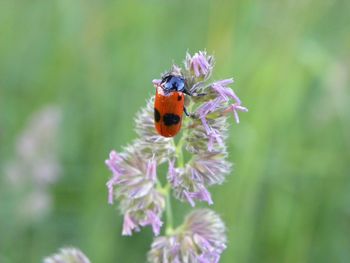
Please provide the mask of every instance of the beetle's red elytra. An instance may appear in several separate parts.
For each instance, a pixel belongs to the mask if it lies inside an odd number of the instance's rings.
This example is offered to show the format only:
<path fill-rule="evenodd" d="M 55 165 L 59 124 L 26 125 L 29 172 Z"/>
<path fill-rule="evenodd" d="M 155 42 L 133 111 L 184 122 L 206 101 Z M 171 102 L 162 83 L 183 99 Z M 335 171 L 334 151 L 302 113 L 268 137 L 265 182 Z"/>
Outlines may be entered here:
<path fill-rule="evenodd" d="M 157 131 L 161 136 L 168 137 L 173 137 L 181 130 L 183 112 L 186 111 L 184 107 L 185 96 L 184 93 L 190 94 L 186 90 L 185 80 L 180 76 L 170 74 L 166 74 L 162 79 L 161 83 L 156 87 L 156 91 L 154 107 L 154 115 L 155 127 Z"/>

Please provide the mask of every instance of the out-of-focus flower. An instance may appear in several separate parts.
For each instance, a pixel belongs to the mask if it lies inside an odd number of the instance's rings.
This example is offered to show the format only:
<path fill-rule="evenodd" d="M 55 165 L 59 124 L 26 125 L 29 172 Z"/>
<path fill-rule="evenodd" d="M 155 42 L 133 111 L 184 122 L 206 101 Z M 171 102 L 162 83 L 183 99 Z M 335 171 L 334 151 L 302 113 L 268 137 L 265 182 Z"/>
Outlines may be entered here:
<path fill-rule="evenodd" d="M 151 249 L 148 255 L 148 261 L 152 263 L 163 263 L 167 262 L 172 263 L 178 262 L 181 263 L 203 262 L 211 263 L 218 262 L 222 253 L 225 249 L 227 240 L 225 226 L 220 217 L 212 211 L 208 209 L 195 210 L 187 216 L 182 226 L 175 230 L 175 234 L 167 236 L 162 236 L 155 239 L 152 244 Z"/>
<path fill-rule="evenodd" d="M 14 158 L 5 164 L 5 183 L 10 185 L 9 189 L 16 195 L 23 197 L 17 207 L 17 214 L 27 221 L 33 221 L 38 220 L 47 214 L 51 207 L 51 196 L 48 191 L 48 187 L 57 181 L 60 174 L 61 168 L 57 151 L 59 126 L 61 121 L 61 110 L 55 106 L 47 106 L 32 115 L 24 129 L 16 140 L 16 149 Z"/>
<path fill-rule="evenodd" d="M 18 186 L 21 184 L 26 184 L 26 180 L 34 181 L 37 184 L 49 184 L 56 181 L 60 172 L 60 166 L 57 155 L 57 142 L 59 126 L 61 121 L 61 113 L 60 109 L 54 106 L 48 106 L 33 114 L 29 120 L 27 125 L 19 136 L 16 141 L 16 155 L 13 161 L 8 164 L 7 167 L 8 173 L 6 173 L 9 181 Z"/>
<path fill-rule="evenodd" d="M 42 217 L 47 213 L 50 211 L 52 204 L 52 198 L 49 192 L 45 189 L 37 189 L 34 191 L 32 191 L 26 194 L 21 203 L 17 208 L 18 209 L 17 213 L 23 218 L 27 221 L 32 222 L 37 220 L 41 217 Z"/>
<path fill-rule="evenodd" d="M 62 248 L 58 253 L 46 258 L 43 261 L 43 263 L 90 263 L 90 261 L 85 254 L 78 249 L 76 248 Z"/>

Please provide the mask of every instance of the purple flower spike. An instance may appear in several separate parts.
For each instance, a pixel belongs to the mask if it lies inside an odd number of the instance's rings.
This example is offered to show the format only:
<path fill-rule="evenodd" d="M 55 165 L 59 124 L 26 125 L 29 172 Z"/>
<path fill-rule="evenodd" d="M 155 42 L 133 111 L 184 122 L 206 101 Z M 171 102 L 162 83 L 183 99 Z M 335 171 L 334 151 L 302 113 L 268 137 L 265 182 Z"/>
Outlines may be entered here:
<path fill-rule="evenodd" d="M 134 222 L 130 216 L 129 213 L 126 213 L 124 216 L 124 221 L 123 226 L 122 235 L 127 236 L 131 236 L 134 229 L 138 230 L 139 229 L 137 225 Z"/>
<path fill-rule="evenodd" d="M 200 189 L 195 193 L 194 192 L 194 197 L 195 195 L 197 199 L 207 202 L 210 205 L 214 204 L 213 203 L 210 192 L 202 185 L 198 188 Z"/>
<path fill-rule="evenodd" d="M 146 215 L 146 219 L 145 220 L 141 222 L 142 226 L 151 225 L 152 227 L 153 233 L 157 236 L 159 235 L 161 227 L 163 224 L 163 223 L 160 219 L 155 213 L 151 211 L 147 211 Z"/>
<path fill-rule="evenodd" d="M 186 190 L 184 190 L 183 193 L 185 197 L 192 207 L 195 207 L 195 202 L 194 202 L 192 193 L 191 193 Z"/>
<path fill-rule="evenodd" d="M 109 204 L 113 204 L 114 186 L 118 184 L 118 180 L 122 174 L 122 171 L 120 167 L 119 168 L 119 163 L 123 161 L 123 160 L 115 151 L 111 151 L 109 158 L 105 162 L 108 168 L 112 171 L 113 175 L 112 177 L 106 184 L 108 188 L 108 202 Z"/>
<path fill-rule="evenodd" d="M 236 123 L 239 124 L 240 120 L 239 119 L 238 112 L 236 111 L 247 112 L 248 112 L 248 109 L 245 107 L 241 106 L 238 104 L 233 104 L 229 106 L 224 112 L 233 112 Z"/>
<path fill-rule="evenodd" d="M 232 89 L 228 86 L 234 82 L 232 78 L 229 78 L 215 82 L 207 86 L 208 92 L 203 88 L 203 93 L 207 92 L 207 99 L 205 95 L 199 100 L 201 103 L 197 108 L 194 114 L 198 118 L 192 121 L 191 125 L 196 126 L 200 122 L 205 133 L 203 134 L 201 131 L 193 132 L 189 136 L 187 149 L 193 153 L 206 150 L 209 152 L 216 151 L 225 151 L 225 144 L 224 142 L 227 136 L 227 126 L 225 113 L 232 111 L 236 122 L 239 123 L 238 111 L 245 112 L 249 110 L 241 105 L 241 101 Z M 232 99 L 235 103 L 233 104 L 229 104 Z M 206 149 L 204 147 L 206 144 Z"/>
<path fill-rule="evenodd" d="M 177 175 L 176 176 L 175 164 L 175 160 L 169 160 L 168 165 L 168 180 L 172 182 L 174 181 Z"/>
<path fill-rule="evenodd" d="M 116 183 L 116 178 L 114 177 L 108 181 L 106 185 L 107 185 L 108 191 L 108 202 L 109 204 L 113 204 L 114 202 L 114 187 L 113 187 Z"/>
<path fill-rule="evenodd" d="M 192 56 L 186 53 L 185 67 L 181 68 L 174 64 L 168 72 L 162 75 L 162 79 L 155 79 L 151 82 L 159 90 L 162 82 L 167 82 L 171 76 L 177 76 L 184 79 L 187 94 L 185 102 L 180 96 L 174 96 L 174 102 L 183 104 L 190 112 L 190 119 L 185 116 L 180 119 L 182 127 L 176 138 L 166 138 L 157 133 L 155 126 L 155 121 L 159 122 L 163 116 L 158 119 L 158 114 L 154 115 L 155 96 L 149 100 L 146 107 L 140 111 L 135 119 L 135 130 L 138 136 L 135 140 L 120 153 L 112 151 L 106 164 L 113 174 L 107 183 L 109 204 L 118 201 L 120 210 L 124 217 L 122 234 L 128 236 L 146 226 L 151 226 L 155 236 L 159 235 L 163 226 L 162 217 L 164 210 L 166 214 L 166 223 L 165 236 L 155 238 L 148 256 L 149 263 L 218 263 L 221 255 L 226 247 L 226 238 L 225 227 L 220 217 L 210 210 L 206 209 L 194 211 L 187 216 L 182 225 L 174 229 L 172 221 L 171 194 L 180 201 L 187 202 L 193 207 L 199 202 L 205 202 L 209 205 L 214 204 L 211 194 L 208 190 L 210 186 L 223 183 L 231 170 L 231 165 L 228 161 L 228 154 L 226 146 L 226 140 L 228 136 L 228 112 L 232 112 L 237 123 L 239 123 L 238 111 L 247 112 L 247 108 L 243 107 L 240 99 L 229 86 L 234 83 L 232 78 L 225 79 L 210 83 L 209 79 L 213 71 L 214 59 L 204 51 L 199 51 Z M 167 181 L 164 185 L 157 177 L 157 167 L 168 162 Z M 174 84 L 165 95 L 177 95 L 172 92 L 180 89 Z"/>
<path fill-rule="evenodd" d="M 208 74 L 208 73 L 210 69 L 210 65 L 206 59 L 206 58 L 201 52 L 199 53 L 195 53 L 195 54 L 192 58 L 192 66 L 196 76 L 198 77 L 202 74 L 204 75 Z"/>
<path fill-rule="evenodd" d="M 114 150 L 110 152 L 109 159 L 108 158 L 105 162 L 108 167 L 112 172 L 114 174 L 120 174 L 120 171 L 117 165 L 117 163 L 121 162 L 122 160 L 122 158 L 118 155 L 116 151 L 115 152 Z"/>
<path fill-rule="evenodd" d="M 213 150 L 212 152 L 207 152 L 195 155 L 192 160 L 191 163 L 186 166 L 182 175 L 182 183 L 173 187 L 175 196 L 179 199 L 188 202 L 193 208 L 195 205 L 196 200 L 207 202 L 210 206 L 213 202 L 210 193 L 207 189 L 207 185 L 208 186 L 216 184 L 220 184 L 224 181 L 225 177 L 230 171 L 231 165 L 225 160 L 226 152 L 216 151 Z"/>
<path fill-rule="evenodd" d="M 185 190 L 183 192 L 187 200 L 193 208 L 195 205 L 194 199 L 196 199 L 207 202 L 210 205 L 214 204 L 213 203 L 211 196 L 211 195 L 208 190 L 203 186 L 205 185 L 198 184 L 198 191 L 194 192 L 189 192 Z"/>
<path fill-rule="evenodd" d="M 207 134 L 207 135 L 211 134 L 211 130 L 212 131 L 210 127 L 207 122 L 207 121 L 205 117 L 201 117 L 203 118 L 200 118 L 201 122 L 202 122 L 203 126 L 204 127 Z"/>
<path fill-rule="evenodd" d="M 198 108 L 196 113 L 198 114 L 200 119 L 204 118 L 210 113 L 214 112 L 219 109 L 221 108 L 222 100 L 223 99 L 219 97 L 205 103 L 201 106 Z"/>
<path fill-rule="evenodd" d="M 148 261 L 152 263 L 175 262 L 202 262 L 215 263 L 219 261 L 220 257 L 226 246 L 226 233 L 225 226 L 219 216 L 212 211 L 207 209 L 201 209 L 193 212 L 186 217 L 184 224 L 180 227 L 177 234 L 169 236 L 156 238 L 153 243 L 150 251 L 148 255 Z"/>
<path fill-rule="evenodd" d="M 200 52 L 196 53 L 191 57 L 191 55 L 187 53 L 186 57 L 185 64 L 187 70 L 193 73 L 196 78 L 200 78 L 207 79 L 211 74 L 213 67 L 213 61 L 212 57 L 207 55 L 205 51 L 198 51 Z"/>
<path fill-rule="evenodd" d="M 180 169 L 176 169 L 175 166 L 175 160 L 169 160 L 168 169 L 168 176 L 167 178 L 170 183 L 173 187 L 176 187 L 180 185 L 182 181 L 181 180 L 181 173 Z"/>
<path fill-rule="evenodd" d="M 219 132 L 215 129 L 212 128 L 210 134 L 208 134 L 209 138 L 208 147 L 208 151 L 211 152 L 213 151 L 214 145 L 215 140 L 220 146 L 224 146 L 224 143 Z"/>
<path fill-rule="evenodd" d="M 211 87 L 219 94 L 224 101 L 228 101 L 229 99 L 233 99 L 238 103 L 240 104 L 241 102 L 239 98 L 234 92 L 231 88 L 227 87 L 227 85 L 229 85 L 233 83 L 234 82 L 232 78 L 228 79 L 227 79 L 216 82 L 213 83 Z"/>
<path fill-rule="evenodd" d="M 106 183 L 109 191 L 109 203 L 112 203 L 114 198 L 120 202 L 120 211 L 124 214 L 123 235 L 131 235 L 134 230 L 138 232 L 141 226 L 151 225 L 155 233 L 159 233 L 162 223 L 159 219 L 165 207 L 165 201 L 164 196 L 157 191 L 156 186 L 156 176 L 157 160 L 153 157 L 148 160 L 137 151 L 141 147 L 129 146 L 122 154 L 116 154 L 113 150 L 109 158 L 106 163 L 113 173 L 112 178 Z"/>
<path fill-rule="evenodd" d="M 156 180 L 156 176 L 157 170 L 156 172 L 157 167 L 157 163 L 155 159 L 153 157 L 152 159 L 148 161 L 147 168 L 146 178 L 150 179 L 150 180 L 154 181 Z"/>

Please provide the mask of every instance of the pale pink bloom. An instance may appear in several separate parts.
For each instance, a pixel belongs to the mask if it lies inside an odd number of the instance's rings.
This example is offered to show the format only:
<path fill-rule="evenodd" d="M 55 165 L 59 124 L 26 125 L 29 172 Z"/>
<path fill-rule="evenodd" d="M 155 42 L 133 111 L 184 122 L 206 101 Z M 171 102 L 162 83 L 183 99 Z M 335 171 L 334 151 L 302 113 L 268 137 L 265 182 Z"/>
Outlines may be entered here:
<path fill-rule="evenodd" d="M 158 192 L 156 188 L 157 168 L 157 162 L 155 158 L 145 160 L 136 149 L 139 147 L 130 147 L 122 153 L 118 154 L 113 150 L 110 154 L 109 159 L 106 160 L 106 164 L 112 172 L 112 177 L 107 183 L 108 193 L 108 202 L 111 204 L 115 198 L 120 202 L 120 208 L 124 216 L 124 221 L 122 235 L 131 235 L 133 231 L 139 231 L 141 226 L 151 225 L 155 235 L 159 234 L 162 223 L 160 219 L 162 213 L 164 209 L 165 203 L 164 196 Z"/>
<path fill-rule="evenodd" d="M 245 107 L 241 106 L 238 104 L 232 104 L 223 112 L 232 112 L 234 115 L 235 120 L 238 125 L 240 121 L 239 118 L 238 111 L 244 112 L 248 112 L 248 109 Z"/>
<path fill-rule="evenodd" d="M 167 262 L 171 263 L 178 262 L 186 263 L 199 262 L 203 262 L 214 263 L 218 262 L 222 253 L 225 249 L 227 240 L 225 226 L 219 216 L 209 209 L 203 209 L 199 210 L 195 210 L 187 216 L 184 223 L 174 235 L 157 237 L 153 242 L 150 251 L 148 254 L 148 261 L 151 263 L 162 263 Z"/>
<path fill-rule="evenodd" d="M 211 74 L 213 67 L 213 59 L 212 57 L 207 55 L 208 54 L 204 51 L 198 51 L 200 52 L 196 53 L 192 56 L 188 53 L 186 55 L 185 65 L 187 70 L 190 72 L 193 72 L 195 77 L 207 79 Z"/>
<path fill-rule="evenodd" d="M 133 220 L 130 216 L 129 213 L 125 213 L 124 218 L 123 226 L 122 235 L 129 236 L 131 236 L 133 230 L 139 231 L 139 227 L 135 224 Z"/>
<path fill-rule="evenodd" d="M 43 263 L 90 263 L 90 261 L 85 254 L 78 249 L 76 248 L 63 248 L 61 249 L 60 249 L 59 253 L 53 255 L 44 259 Z"/>

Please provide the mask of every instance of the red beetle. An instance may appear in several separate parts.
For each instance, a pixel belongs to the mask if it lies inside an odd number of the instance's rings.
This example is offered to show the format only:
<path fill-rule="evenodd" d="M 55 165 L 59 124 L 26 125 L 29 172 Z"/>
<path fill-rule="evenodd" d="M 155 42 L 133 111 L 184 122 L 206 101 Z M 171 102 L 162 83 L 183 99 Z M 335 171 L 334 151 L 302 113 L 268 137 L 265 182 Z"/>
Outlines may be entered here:
<path fill-rule="evenodd" d="M 183 112 L 188 116 L 189 116 L 184 105 L 185 95 L 183 94 L 191 95 L 186 89 L 186 84 L 185 79 L 181 76 L 169 73 L 163 76 L 161 83 L 156 87 L 156 91 L 154 107 L 154 112 L 155 128 L 159 134 L 165 137 L 173 137 L 179 132 L 181 128 Z"/>

